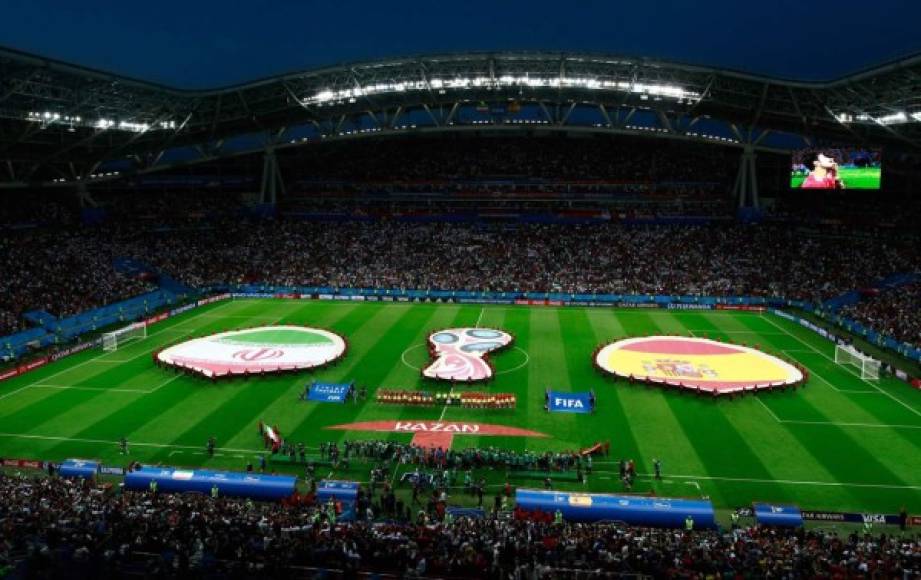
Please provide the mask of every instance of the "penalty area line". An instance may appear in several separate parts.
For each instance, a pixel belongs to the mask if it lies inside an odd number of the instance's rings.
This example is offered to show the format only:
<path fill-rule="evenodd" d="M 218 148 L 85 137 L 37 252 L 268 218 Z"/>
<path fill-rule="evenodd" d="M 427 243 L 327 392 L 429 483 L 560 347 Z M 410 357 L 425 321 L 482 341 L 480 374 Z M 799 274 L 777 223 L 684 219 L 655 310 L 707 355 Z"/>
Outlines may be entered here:
<path fill-rule="evenodd" d="M 823 426 L 844 427 L 877 428 L 906 429 L 921 429 L 921 425 L 887 424 L 877 423 L 844 422 L 826 421 L 792 420 L 779 418 L 775 412 L 765 403 L 761 399 L 756 396 L 756 400 L 772 417 L 777 422 L 782 424 L 803 425 Z"/>
<path fill-rule="evenodd" d="M 821 375 L 813 368 L 810 369 L 810 373 L 833 390 L 842 393 L 865 394 L 881 394 L 883 393 L 871 390 L 856 390 L 842 389 L 837 387 L 830 381 Z M 793 352 L 797 352 L 809 354 L 815 354 L 810 351 L 800 351 L 782 350 L 781 352 L 793 358 L 797 358 L 789 353 Z"/>
<path fill-rule="evenodd" d="M 138 389 L 110 387 L 99 387 L 76 385 L 64 385 L 41 383 L 24 386 L 21 390 L 34 388 L 43 389 L 71 390 L 94 391 L 100 391 L 118 393 L 151 394 L 157 391 L 172 382 L 183 376 L 182 374 L 178 374 L 162 382 L 152 389 Z M 19 391 L 15 391 L 4 396 L 9 396 Z"/>
<path fill-rule="evenodd" d="M 780 330 L 785 332 L 800 343 L 830 361 L 834 363 L 839 367 L 860 380 L 907 409 L 916 415 L 921 416 L 921 412 L 872 382 L 862 378 L 850 369 L 835 362 L 833 358 L 784 328 L 778 324 L 769 317 L 763 317 L 767 322 Z"/>

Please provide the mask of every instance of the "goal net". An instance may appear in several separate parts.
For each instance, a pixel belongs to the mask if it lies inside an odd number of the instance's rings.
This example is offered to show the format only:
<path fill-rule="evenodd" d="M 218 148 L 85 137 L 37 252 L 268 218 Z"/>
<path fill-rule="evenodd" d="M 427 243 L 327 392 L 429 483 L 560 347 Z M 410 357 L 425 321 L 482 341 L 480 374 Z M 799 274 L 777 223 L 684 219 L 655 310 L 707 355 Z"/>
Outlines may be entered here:
<path fill-rule="evenodd" d="M 860 377 L 863 379 L 878 379 L 881 362 L 859 351 L 852 345 L 845 345 L 837 344 L 835 350 L 835 363 L 842 365 L 851 365 L 860 369 Z"/>
<path fill-rule="evenodd" d="M 137 322 L 112 332 L 104 333 L 102 337 L 102 347 L 104 351 L 115 351 L 123 344 L 130 341 L 142 339 L 147 337 L 147 325 L 143 322 Z"/>

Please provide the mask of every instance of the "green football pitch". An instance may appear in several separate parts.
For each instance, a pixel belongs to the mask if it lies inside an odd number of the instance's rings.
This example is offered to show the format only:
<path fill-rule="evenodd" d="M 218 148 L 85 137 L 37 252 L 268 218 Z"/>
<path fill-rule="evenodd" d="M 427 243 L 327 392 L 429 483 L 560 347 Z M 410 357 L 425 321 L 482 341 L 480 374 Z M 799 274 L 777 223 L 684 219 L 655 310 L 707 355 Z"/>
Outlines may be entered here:
<path fill-rule="evenodd" d="M 212 304 L 151 326 L 147 339 L 127 343 L 112 353 L 95 348 L 0 384 L 0 457 L 45 459 L 94 458 L 119 466 L 126 463 L 116 444 L 122 435 L 130 441 L 130 459 L 145 463 L 239 469 L 263 452 L 256 422 L 277 425 L 284 436 L 315 450 L 322 441 L 382 437 L 409 443 L 411 434 L 325 430 L 326 426 L 363 421 L 416 420 L 491 423 L 525 428 L 547 434 L 546 438 L 455 436 L 454 448 L 494 446 L 517 450 L 571 450 L 609 439 L 611 456 L 598 458 L 585 484 L 558 482 L 556 488 L 620 492 L 616 460 L 635 458 L 640 476 L 634 490 L 663 496 L 710 497 L 718 507 L 742 506 L 754 500 L 798 503 L 802 508 L 894 512 L 904 505 L 916 513 L 921 507 L 921 392 L 891 378 L 872 383 L 833 363 L 833 346 L 810 331 L 775 315 L 743 312 L 267 300 L 236 300 Z M 618 337 L 657 333 L 695 335 L 747 343 L 801 362 L 812 374 L 806 388 L 717 400 L 614 381 L 597 375 L 590 358 L 597 345 Z M 153 366 L 151 356 L 153 350 L 185 338 L 234 328 L 278 323 L 295 323 L 332 329 L 348 339 L 349 352 L 337 365 L 315 372 L 213 383 Z M 420 387 L 419 367 L 427 362 L 425 339 L 433 329 L 476 325 L 507 330 L 517 336 L 514 346 L 491 357 L 498 375 L 486 389 L 517 394 L 517 409 L 405 408 L 375 404 L 372 390 L 377 387 Z M 372 388 L 368 402 L 332 404 L 299 401 L 304 385 L 311 381 L 354 381 Z M 595 389 L 598 410 L 592 415 L 549 414 L 542 409 L 546 387 L 564 391 Z M 367 481 L 370 465 L 355 461 L 344 473 L 323 468 L 318 476 Z M 664 480 L 654 481 L 648 476 L 654 456 L 662 460 Z M 217 437 L 216 456 L 208 458 L 204 447 L 209 436 Z M 484 472 L 491 485 L 501 485 L 505 473 Z M 302 468 L 278 466 L 277 471 L 302 474 Z M 537 481 L 513 481 L 517 485 L 541 486 Z"/>
<path fill-rule="evenodd" d="M 839 169 L 839 177 L 848 189 L 879 189 L 881 182 L 881 167 L 843 167 Z M 796 189 L 800 188 L 806 176 L 793 174 L 791 178 L 791 188 Z"/>

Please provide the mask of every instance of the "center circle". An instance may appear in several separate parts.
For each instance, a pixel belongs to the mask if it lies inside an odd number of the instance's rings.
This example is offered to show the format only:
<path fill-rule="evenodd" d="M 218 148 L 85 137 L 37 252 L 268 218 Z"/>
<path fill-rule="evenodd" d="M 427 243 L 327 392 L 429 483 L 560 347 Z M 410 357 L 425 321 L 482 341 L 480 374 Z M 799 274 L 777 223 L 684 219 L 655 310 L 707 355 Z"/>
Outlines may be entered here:
<path fill-rule="evenodd" d="M 530 358 L 527 352 L 523 349 L 517 346 L 512 346 L 508 351 L 517 351 L 524 355 L 524 359 L 521 363 L 514 367 L 509 369 L 497 370 L 495 373 L 496 376 L 512 373 L 523 368 L 529 364 Z M 401 362 L 406 366 L 416 371 L 421 371 L 422 367 L 420 366 L 416 366 L 407 360 L 407 354 L 420 348 L 424 348 L 428 345 L 425 343 L 420 343 L 406 348 L 401 355 Z"/>

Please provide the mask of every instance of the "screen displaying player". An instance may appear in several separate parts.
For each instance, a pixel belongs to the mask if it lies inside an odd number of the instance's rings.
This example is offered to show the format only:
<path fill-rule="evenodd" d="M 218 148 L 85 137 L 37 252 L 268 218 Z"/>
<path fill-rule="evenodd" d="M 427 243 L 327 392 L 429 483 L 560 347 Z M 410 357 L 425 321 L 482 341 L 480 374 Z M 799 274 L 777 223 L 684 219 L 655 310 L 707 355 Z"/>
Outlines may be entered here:
<path fill-rule="evenodd" d="M 791 177 L 791 188 L 798 189 L 879 189 L 881 173 L 880 151 L 860 148 L 831 147 L 798 151 L 793 154 Z"/>

